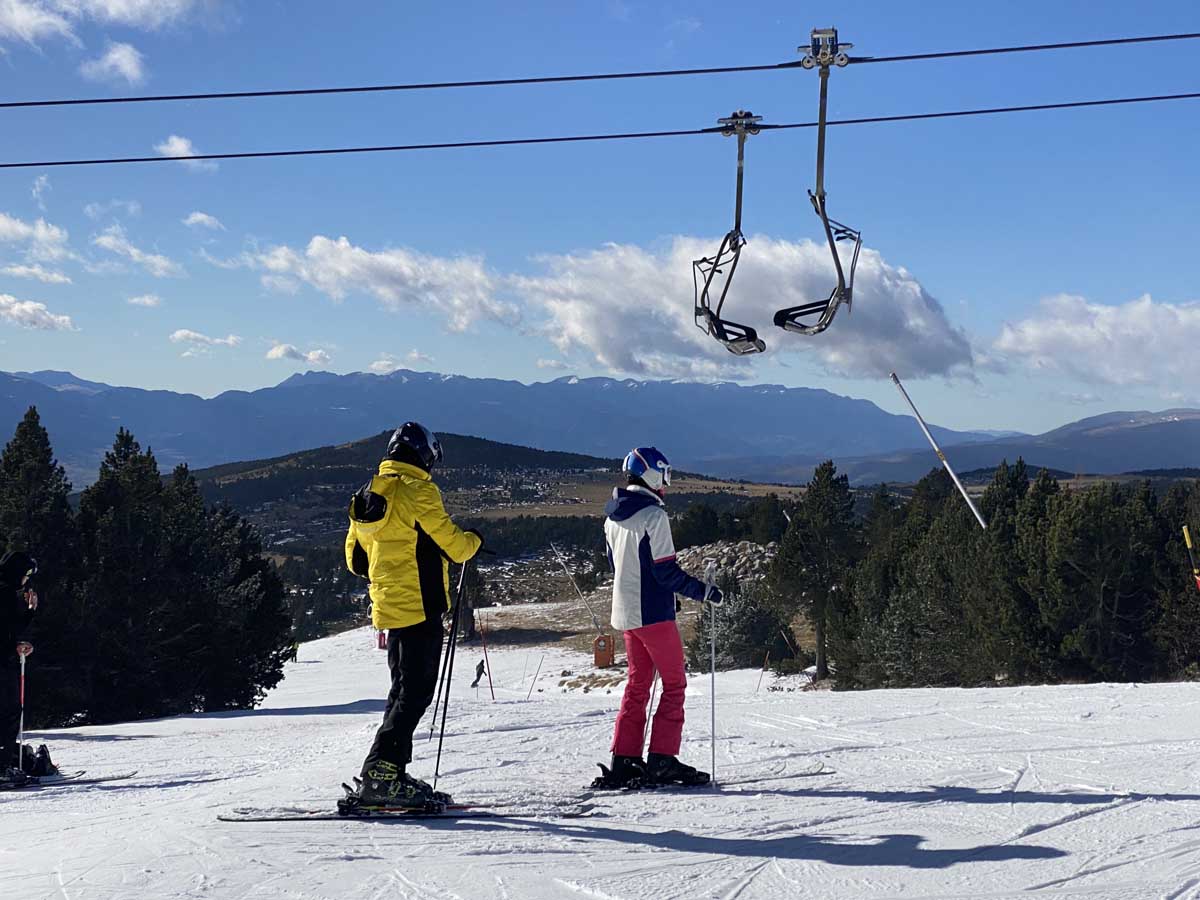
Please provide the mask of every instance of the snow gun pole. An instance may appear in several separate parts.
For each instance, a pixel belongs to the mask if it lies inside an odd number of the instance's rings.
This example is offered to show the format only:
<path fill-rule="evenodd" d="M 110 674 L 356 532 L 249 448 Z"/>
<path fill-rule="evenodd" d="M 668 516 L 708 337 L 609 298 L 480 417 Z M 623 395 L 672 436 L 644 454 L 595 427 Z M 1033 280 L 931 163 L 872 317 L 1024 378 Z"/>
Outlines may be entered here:
<path fill-rule="evenodd" d="M 486 626 L 481 618 L 480 627 L 480 634 L 485 660 L 485 668 L 488 679 L 491 698 L 495 702 L 494 689 L 490 667 L 490 661 L 488 655 L 486 636 Z"/>
<path fill-rule="evenodd" d="M 1183 532 L 1194 579 L 1199 590 L 1200 588 L 1200 568 L 1198 568 L 1189 527 L 1184 524 Z"/>
<path fill-rule="evenodd" d="M 435 701 L 433 706 L 434 714 L 428 741 L 432 740 L 437 721 L 437 711 L 441 701 L 444 687 L 447 677 L 447 669 L 457 638 L 459 611 L 463 594 L 465 582 L 466 562 L 461 568 L 459 583 L 457 589 L 457 597 L 451 620 L 451 629 L 443 656 L 439 681 Z"/>
<path fill-rule="evenodd" d="M 587 610 L 599 635 L 603 635 L 604 633 L 595 614 L 566 564 L 565 560 L 553 541 L 550 545 L 558 561 L 571 582 L 579 598 Z"/>
<path fill-rule="evenodd" d="M 545 657 L 544 653 L 539 661 L 539 662 L 532 681 L 531 682 L 527 696 L 527 701 L 531 699 L 532 692 L 537 680 L 540 675 L 540 671 L 544 662 Z"/>
<path fill-rule="evenodd" d="M 910 407 L 922 431 L 981 527 L 986 530 L 987 524 L 980 512 L 970 497 L 941 449 L 932 435 L 926 424 L 897 375 L 893 372 L 890 377 Z"/>
<path fill-rule="evenodd" d="M 443 700 L 441 723 L 433 783 L 433 787 L 436 789 L 440 768 L 446 721 L 452 685 L 452 673 L 454 662 L 457 639 L 464 597 L 465 572 L 472 561 L 468 560 L 463 562 L 452 621 L 450 640 L 448 645 L 445 678 L 445 692 Z"/>
<path fill-rule="evenodd" d="M 716 625 L 716 604 L 709 604 L 711 611 L 710 634 L 710 692 L 711 738 L 710 742 L 711 758 L 711 782 L 715 788 L 717 784 L 716 765 L 716 690 L 715 667 Z M 707 558 L 706 562 L 705 578 L 706 586 L 710 591 L 715 586 L 716 574 L 716 560 Z"/>
<path fill-rule="evenodd" d="M 21 653 L 20 658 L 19 699 L 20 711 L 18 741 L 18 768 L 24 770 L 24 753 L 23 749 L 24 743 L 24 722 L 25 712 L 26 656 Z"/>

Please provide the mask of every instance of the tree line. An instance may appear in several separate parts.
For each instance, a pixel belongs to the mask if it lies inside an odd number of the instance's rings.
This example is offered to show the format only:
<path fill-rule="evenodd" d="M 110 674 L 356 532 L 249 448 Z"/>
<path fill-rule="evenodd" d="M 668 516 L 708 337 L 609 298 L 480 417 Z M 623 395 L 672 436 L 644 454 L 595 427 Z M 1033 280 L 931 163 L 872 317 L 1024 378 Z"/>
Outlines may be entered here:
<path fill-rule="evenodd" d="M 979 503 L 989 527 L 981 530 L 943 470 L 930 473 L 905 498 L 883 486 L 876 490 L 861 515 L 847 480 L 830 460 L 817 468 L 801 501 L 795 505 L 768 578 L 754 584 L 728 585 L 733 598 L 718 621 L 718 638 L 726 665 L 761 665 L 767 648 L 787 657 L 792 624 L 801 616 L 811 624 L 817 677 L 833 674 L 838 688 L 1005 684 L 1108 680 L 1121 681 L 1200 677 L 1200 605 L 1180 528 L 1200 514 L 1200 484 L 1180 482 L 1160 491 L 1147 481 L 1124 485 L 1109 482 L 1069 491 L 1045 471 L 1031 479 L 1023 460 L 997 468 Z"/>
<path fill-rule="evenodd" d="M 65 726 L 250 707 L 281 679 L 284 662 L 292 650 L 292 622 L 282 581 L 250 524 L 227 507 L 207 507 L 195 480 L 185 465 L 163 479 L 151 450 L 143 450 L 130 432 L 121 428 L 100 466 L 98 479 L 80 494 L 77 509 L 67 502 L 72 490 L 35 408 L 30 408 L 0 457 L 0 549 L 27 551 L 39 561 L 37 585 L 41 600 L 29 638 L 36 648 L 27 670 L 27 721 L 35 727 Z"/>

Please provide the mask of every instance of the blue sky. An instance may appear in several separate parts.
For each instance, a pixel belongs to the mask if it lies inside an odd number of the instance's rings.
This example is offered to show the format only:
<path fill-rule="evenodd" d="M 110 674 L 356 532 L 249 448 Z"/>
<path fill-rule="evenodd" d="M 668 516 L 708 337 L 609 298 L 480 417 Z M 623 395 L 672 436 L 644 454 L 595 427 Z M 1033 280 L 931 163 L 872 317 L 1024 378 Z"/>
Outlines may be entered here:
<path fill-rule="evenodd" d="M 743 228 L 751 240 L 727 312 L 759 326 L 770 353 L 738 361 L 691 326 L 691 257 L 711 252 L 732 221 L 734 142 L 716 136 L 568 146 L 258 161 L 0 171 L 0 370 L 66 368 L 88 379 L 201 393 L 262 387 L 306 368 L 385 371 L 390 366 L 533 381 L 565 374 L 720 378 L 821 387 L 902 409 L 886 374 L 897 368 L 929 418 L 947 426 L 1040 431 L 1099 411 L 1200 405 L 1196 152 L 1200 101 L 831 130 L 827 177 L 830 213 L 862 229 L 865 245 L 856 309 L 819 338 L 788 335 L 769 325 L 771 310 L 828 290 L 831 269 L 804 191 L 812 185 L 815 132 L 796 129 L 749 139 Z M 899 53 L 1200 30 L 1195 4 L 1163 1 L 1138 9 L 1116 2 L 755 4 L 606 2 L 407 4 L 169 0 L 11 0 L 0 4 L 0 95 L 12 99 L 396 82 L 790 61 L 812 27 L 834 23 L 859 54 Z M 816 74 L 793 72 L 401 94 L 0 111 L 0 160 L 147 154 L 189 145 L 203 152 L 702 127 L 740 107 L 781 123 L 815 118 Z M 843 117 L 1198 90 L 1195 42 L 850 68 L 831 75 L 831 116 Z"/>

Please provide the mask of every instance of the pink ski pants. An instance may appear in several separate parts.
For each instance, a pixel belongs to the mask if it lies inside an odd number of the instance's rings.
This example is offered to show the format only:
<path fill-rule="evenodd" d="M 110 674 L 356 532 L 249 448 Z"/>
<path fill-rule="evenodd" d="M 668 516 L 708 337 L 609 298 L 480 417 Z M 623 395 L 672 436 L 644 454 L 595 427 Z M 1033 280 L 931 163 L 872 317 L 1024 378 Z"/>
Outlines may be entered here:
<path fill-rule="evenodd" d="M 612 746 L 613 755 L 641 756 L 642 752 L 648 703 L 655 672 L 659 674 L 661 681 L 661 698 L 653 721 L 649 746 L 650 753 L 678 756 L 684 720 L 686 674 L 682 642 L 675 621 L 666 621 L 624 632 L 628 666 L 628 679 L 617 718 Z"/>

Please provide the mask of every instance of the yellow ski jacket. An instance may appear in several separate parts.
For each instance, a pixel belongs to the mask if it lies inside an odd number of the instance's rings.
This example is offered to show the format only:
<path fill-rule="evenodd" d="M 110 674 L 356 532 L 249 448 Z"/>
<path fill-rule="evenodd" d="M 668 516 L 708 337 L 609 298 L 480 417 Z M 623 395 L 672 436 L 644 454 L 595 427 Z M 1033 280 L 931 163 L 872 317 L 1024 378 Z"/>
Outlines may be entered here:
<path fill-rule="evenodd" d="M 346 563 L 351 572 L 369 579 L 373 626 L 378 629 L 402 628 L 441 616 L 450 605 L 448 558 L 460 564 L 472 558 L 482 545 L 479 537 L 456 526 L 446 511 L 438 487 L 432 482 L 430 474 L 417 466 L 384 459 L 376 476 L 352 497 L 349 512 L 350 522 L 345 544 Z"/>

